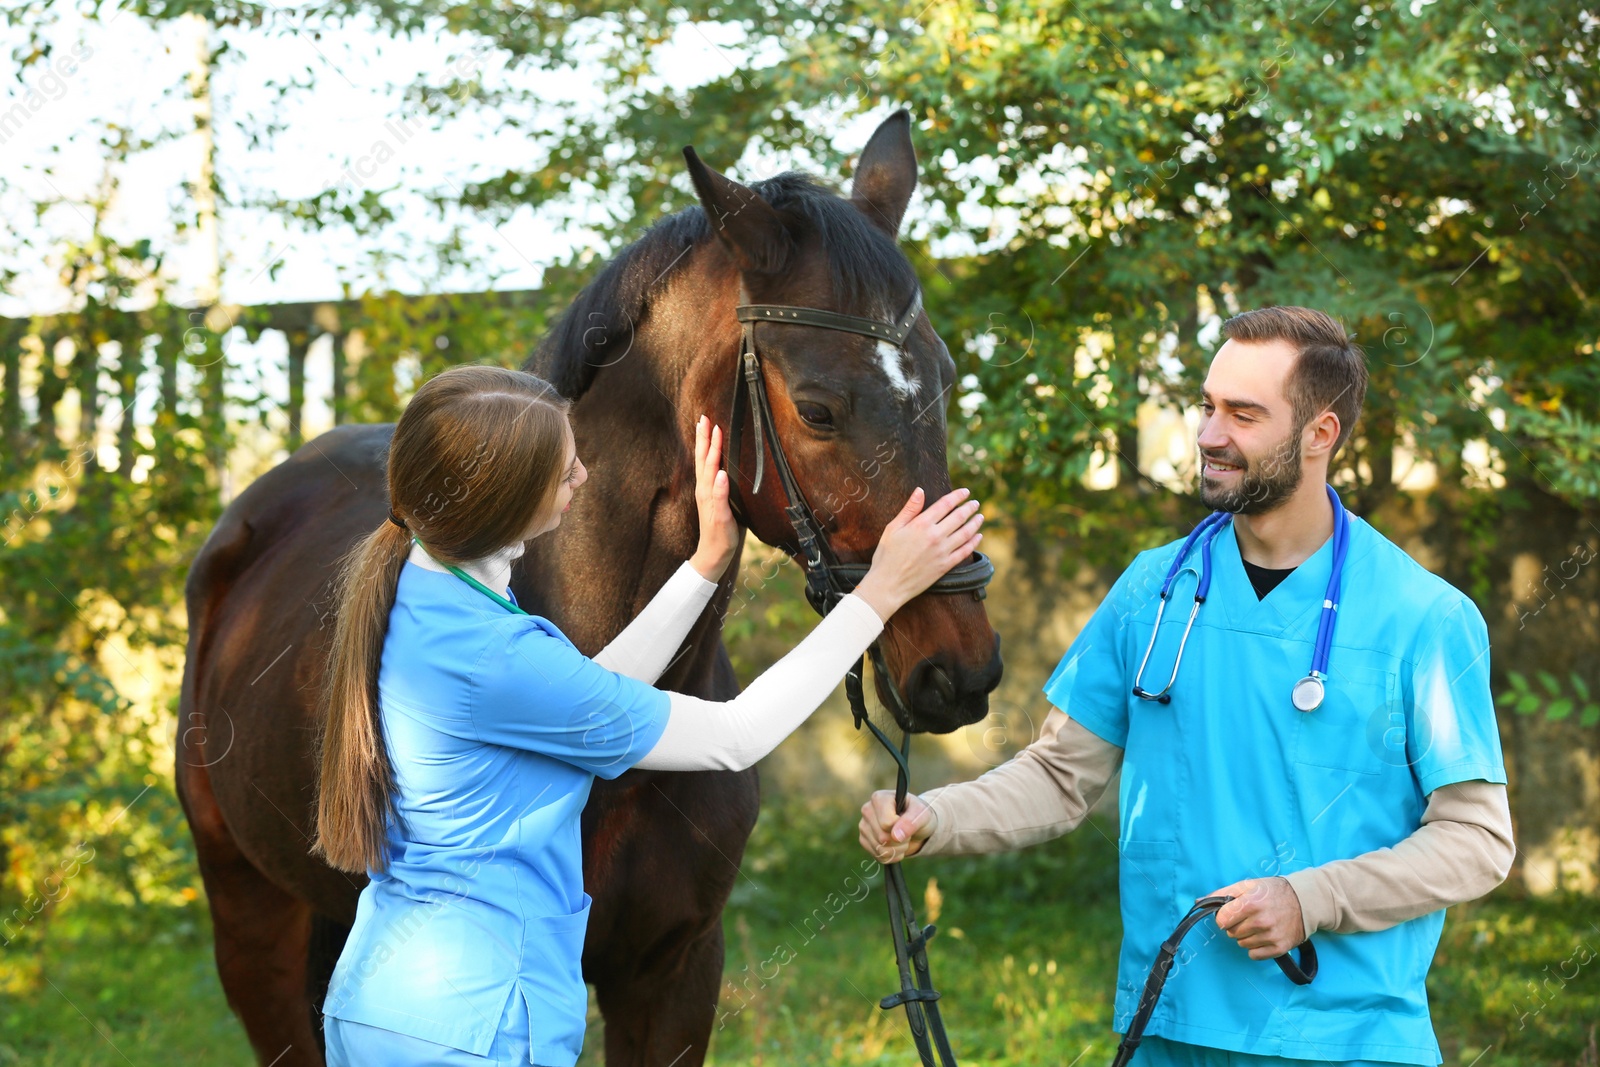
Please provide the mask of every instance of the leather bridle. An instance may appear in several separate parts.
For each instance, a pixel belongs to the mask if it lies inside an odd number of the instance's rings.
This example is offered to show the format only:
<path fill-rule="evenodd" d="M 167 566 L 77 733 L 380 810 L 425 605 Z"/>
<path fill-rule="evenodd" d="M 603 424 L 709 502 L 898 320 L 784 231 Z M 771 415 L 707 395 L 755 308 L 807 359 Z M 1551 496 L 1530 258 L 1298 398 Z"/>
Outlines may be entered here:
<path fill-rule="evenodd" d="M 915 293 L 905 311 L 892 323 L 808 307 L 741 303 L 734 309 L 742 327 L 742 342 L 727 441 L 726 467 L 732 485 L 738 486 L 738 468 L 744 411 L 748 408 L 756 439 L 752 493 L 759 493 L 765 476 L 765 453 L 770 449 L 786 503 L 784 510 L 806 569 L 808 602 L 822 615 L 857 586 L 869 569 L 869 564 L 839 562 L 809 504 L 777 436 L 754 327 L 760 322 L 796 324 L 859 334 L 903 348 L 922 309 L 920 289 Z M 992 561 L 979 551 L 971 559 L 953 568 L 928 588 L 938 594 L 968 593 L 981 600 L 994 572 Z"/>
<path fill-rule="evenodd" d="M 840 562 L 811 508 L 778 439 L 756 338 L 758 322 L 803 325 L 857 334 L 903 348 L 922 310 L 920 288 L 893 323 L 814 308 L 748 303 L 742 286 L 736 315 L 742 326 L 742 341 L 727 442 L 726 468 L 731 484 L 737 488 L 743 413 L 748 409 L 754 432 L 755 459 L 751 493 L 759 493 L 765 474 L 765 453 L 769 448 L 785 501 L 785 511 L 806 571 L 806 600 L 824 616 L 867 575 L 869 564 Z M 886 889 L 901 991 L 881 999 L 880 1007 L 886 1010 L 903 1005 L 924 1066 L 935 1067 L 935 1048 L 943 1067 L 956 1067 L 939 1011 L 926 956 L 926 944 L 935 934 L 935 926 L 917 927 L 910 894 L 899 863 L 884 864 Z M 898 746 L 868 717 L 863 688 L 863 659 L 859 659 L 845 678 L 846 692 L 857 728 L 866 727 L 897 762 L 896 810 L 904 813 L 909 785 L 909 729 Z M 953 568 L 927 589 L 933 594 L 968 594 L 982 600 L 995 569 L 987 555 L 975 551 L 969 560 Z M 867 650 L 897 722 L 909 727 L 911 713 L 886 664 L 878 641 Z"/>

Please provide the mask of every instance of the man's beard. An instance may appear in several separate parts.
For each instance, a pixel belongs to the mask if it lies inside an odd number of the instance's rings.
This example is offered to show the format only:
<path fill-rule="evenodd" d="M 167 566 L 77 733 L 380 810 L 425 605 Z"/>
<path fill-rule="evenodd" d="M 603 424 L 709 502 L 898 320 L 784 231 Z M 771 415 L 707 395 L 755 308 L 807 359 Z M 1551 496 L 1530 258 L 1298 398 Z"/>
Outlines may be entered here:
<path fill-rule="evenodd" d="M 1291 496 L 1299 486 L 1302 478 L 1300 434 L 1298 430 L 1288 435 L 1287 439 L 1261 459 L 1247 460 L 1241 453 L 1208 455 L 1202 452 L 1202 461 L 1209 458 L 1242 468 L 1236 484 L 1230 485 L 1207 476 L 1203 469 L 1200 481 L 1202 502 L 1213 509 L 1229 513 L 1251 515 L 1269 512 Z"/>

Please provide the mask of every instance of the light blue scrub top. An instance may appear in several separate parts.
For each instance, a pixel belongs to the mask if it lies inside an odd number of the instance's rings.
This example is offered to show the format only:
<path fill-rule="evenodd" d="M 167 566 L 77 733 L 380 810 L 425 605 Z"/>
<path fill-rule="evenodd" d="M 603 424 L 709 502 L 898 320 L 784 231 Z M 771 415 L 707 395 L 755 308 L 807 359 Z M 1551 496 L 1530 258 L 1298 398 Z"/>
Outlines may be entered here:
<path fill-rule="evenodd" d="M 1235 881 L 1284 874 L 1395 844 L 1418 828 L 1428 792 L 1464 780 L 1507 781 L 1489 685 L 1489 645 L 1483 617 L 1469 598 L 1419 565 L 1367 523 L 1353 516 L 1325 699 L 1320 709 L 1304 714 L 1290 703 L 1291 686 L 1308 672 L 1332 555 L 1332 538 L 1260 601 L 1251 587 L 1231 524 L 1213 542 L 1212 584 L 1187 645 L 1169 705 L 1131 696 L 1134 676 L 1153 627 L 1161 582 L 1182 541 L 1140 553 L 1115 584 L 1043 687 L 1050 702 L 1096 735 L 1125 749 L 1119 796 L 1120 895 L 1123 929 L 1113 1026 L 1125 1032 L 1157 950 L 1196 898 Z M 1445 919 L 1443 909 L 1379 932 L 1314 934 L 1321 970 L 1310 986 L 1294 986 L 1271 961 L 1255 961 L 1214 923 L 1200 924 L 1186 939 L 1147 1032 L 1177 1041 L 1254 1054 L 1322 1060 L 1364 1059 L 1433 1065 L 1442 1061 L 1429 1015 L 1425 980 Z M 1152 690 L 1166 682 L 1198 581 L 1201 553 L 1194 547 L 1175 582 L 1144 682 Z"/>
<path fill-rule="evenodd" d="M 383 649 L 379 685 L 383 730 L 397 778 L 399 823 L 388 826 L 391 865 L 360 893 L 355 923 L 332 976 L 324 1010 L 327 1016 L 369 1024 L 484 1056 L 509 999 L 520 992 L 528 1005 L 533 1064 L 572 1067 L 583 1044 L 587 999 L 580 962 L 591 901 L 582 884 L 580 817 L 595 775 L 614 779 L 651 749 L 667 725 L 668 694 L 603 668 L 582 655 L 554 624 L 540 616 L 512 614 L 452 574 L 432 571 L 409 561 L 403 567 Z"/>

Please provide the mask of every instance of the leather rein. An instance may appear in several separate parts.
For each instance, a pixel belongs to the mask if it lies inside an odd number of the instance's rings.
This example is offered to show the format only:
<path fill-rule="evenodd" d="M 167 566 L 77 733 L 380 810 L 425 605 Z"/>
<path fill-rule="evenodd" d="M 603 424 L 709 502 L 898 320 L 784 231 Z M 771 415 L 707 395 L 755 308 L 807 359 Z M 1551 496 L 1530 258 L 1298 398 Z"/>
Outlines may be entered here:
<path fill-rule="evenodd" d="M 807 601 L 824 616 L 866 576 L 869 564 L 840 562 L 809 504 L 777 437 L 755 329 L 762 322 L 804 325 L 857 334 L 903 348 L 922 309 L 920 288 L 903 313 L 892 323 L 807 307 L 753 304 L 741 301 L 735 313 L 742 326 L 742 339 L 725 462 L 732 484 L 737 485 L 743 414 L 748 409 L 756 441 L 752 493 L 759 493 L 765 474 L 765 453 L 769 450 L 786 501 L 785 512 L 805 565 Z M 901 990 L 879 1001 L 884 1011 L 903 1005 L 924 1067 L 956 1067 L 938 1008 L 940 993 L 933 988 L 925 946 L 934 935 L 935 926 L 918 927 L 909 890 L 900 863 L 884 864 L 886 892 Z M 898 723 L 910 723 L 910 711 L 886 665 L 879 642 L 875 641 L 845 677 L 846 693 L 857 728 L 866 727 L 897 763 L 896 811 L 904 812 L 909 785 L 909 730 L 898 746 L 869 718 L 863 690 L 863 661 L 869 656 Z M 987 555 L 974 551 L 972 558 L 948 571 L 926 591 L 938 594 L 967 594 L 982 600 L 995 569 Z"/>

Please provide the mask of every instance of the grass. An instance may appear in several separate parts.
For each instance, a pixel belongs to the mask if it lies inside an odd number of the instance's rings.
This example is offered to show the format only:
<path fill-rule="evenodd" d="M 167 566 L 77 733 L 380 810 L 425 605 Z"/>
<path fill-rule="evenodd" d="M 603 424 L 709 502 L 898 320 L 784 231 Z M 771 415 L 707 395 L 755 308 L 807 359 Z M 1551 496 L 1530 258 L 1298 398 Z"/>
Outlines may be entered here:
<path fill-rule="evenodd" d="M 939 932 L 929 951 L 932 970 L 953 1047 L 962 1063 L 1026 1065 L 1110 1062 L 1118 1036 L 1109 1028 L 1121 923 L 1116 902 L 1114 827 L 1092 824 L 1056 842 L 1019 853 L 913 861 L 906 868 L 922 922 L 936 909 Z M 721 1067 L 798 1063 L 911 1066 L 917 1063 L 903 1011 L 881 1012 L 875 1001 L 898 988 L 880 875 L 866 898 L 856 902 L 843 888 L 865 856 L 855 843 L 855 809 L 790 805 L 764 809 L 725 920 L 728 959 L 712 1060 Z M 1428 986 L 1435 1028 L 1449 1067 L 1527 1067 L 1570 1064 L 1597 1067 L 1595 1044 L 1600 1011 L 1600 901 L 1582 897 L 1528 899 L 1507 888 L 1480 902 L 1451 908 Z"/>
<path fill-rule="evenodd" d="M 880 872 L 854 842 L 854 813 L 844 810 L 794 808 L 764 811 L 724 922 L 729 953 L 714 1056 L 717 1064 L 808 1063 L 903 1064 L 916 1062 L 903 1011 L 883 1012 L 876 1001 L 898 988 Z M 930 960 L 953 1044 L 960 1060 L 1002 1063 L 1070 1063 L 1089 1045 L 1106 1045 L 1118 939 L 1114 852 L 1105 842 L 1106 865 L 1094 847 L 1044 849 L 1002 856 L 912 863 L 907 868 L 921 921 L 935 921 L 940 931 L 930 948 Z"/>
<path fill-rule="evenodd" d="M 903 1012 L 883 1012 L 875 1001 L 897 987 L 879 874 L 865 883 L 851 810 L 790 802 L 765 809 L 725 918 L 727 965 L 711 1062 L 721 1067 L 788 1064 L 915 1065 Z M 1095 828 L 1086 828 L 1064 840 L 1017 854 L 914 862 L 907 867 L 921 917 L 936 909 L 939 932 L 929 953 L 955 1051 L 963 1063 L 1030 1065 L 1108 1062 L 1116 1044 L 1109 1022 L 1119 932 L 1113 844 Z M 68 897 L 28 953 L 0 947 L 0 1065 L 249 1065 L 249 1050 L 217 984 L 203 903 L 184 908 L 121 908 Z M 1429 983 L 1435 1023 L 1449 1067 L 1596 1066 L 1592 1042 L 1600 1012 L 1600 902 L 1588 898 L 1526 899 L 1506 889 L 1484 901 L 1452 909 Z M 583 1065 L 599 1064 L 598 1027 L 592 1029 Z"/>
<path fill-rule="evenodd" d="M 209 918 L 202 900 L 181 908 L 155 907 L 129 908 L 82 902 L 69 896 L 49 918 L 49 928 L 27 956 L 18 957 L 15 946 L 0 949 L 0 963 L 7 981 L 0 990 L 0 1065 L 25 1064 L 34 1067 L 211 1065 L 252 1063 L 248 1043 L 227 1007 L 213 964 Z"/>

